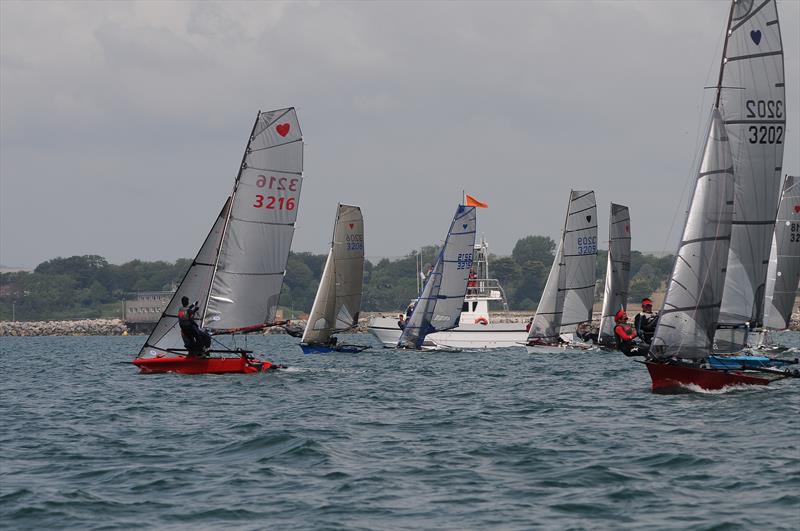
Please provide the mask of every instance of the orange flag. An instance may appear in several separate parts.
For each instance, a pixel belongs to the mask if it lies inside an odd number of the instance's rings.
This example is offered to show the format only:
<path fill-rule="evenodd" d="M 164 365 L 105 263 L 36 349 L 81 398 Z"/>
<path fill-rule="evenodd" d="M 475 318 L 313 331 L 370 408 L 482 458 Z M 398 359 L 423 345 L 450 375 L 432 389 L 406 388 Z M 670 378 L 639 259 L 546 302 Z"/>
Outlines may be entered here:
<path fill-rule="evenodd" d="M 479 208 L 488 208 L 488 204 L 482 202 L 467 194 L 465 194 L 465 206 L 471 206 Z"/>

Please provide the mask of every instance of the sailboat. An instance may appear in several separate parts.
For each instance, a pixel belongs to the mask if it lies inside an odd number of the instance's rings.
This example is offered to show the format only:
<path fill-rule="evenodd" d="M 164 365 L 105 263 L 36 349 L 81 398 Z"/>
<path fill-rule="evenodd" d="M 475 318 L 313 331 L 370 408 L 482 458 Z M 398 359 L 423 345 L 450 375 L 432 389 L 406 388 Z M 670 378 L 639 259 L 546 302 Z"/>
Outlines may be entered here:
<path fill-rule="evenodd" d="M 630 221 L 629 210 L 627 206 L 611 203 L 610 207 L 609 230 L 609 244 L 602 314 L 598 334 L 598 344 L 606 348 L 616 348 L 615 323 L 615 316 L 619 310 L 625 311 L 628 297 L 631 254 L 630 252 L 631 244 Z"/>
<path fill-rule="evenodd" d="M 693 194 L 659 320 L 646 364 L 652 380 L 652 391 L 671 391 L 693 386 L 706 390 L 715 390 L 734 385 L 767 385 L 775 375 L 792 376 L 792 371 L 769 367 L 750 367 L 744 362 L 733 362 L 738 367 L 715 368 L 714 350 L 734 350 L 743 346 L 749 324 L 757 316 L 764 285 L 771 232 L 778 201 L 778 189 L 785 122 L 783 57 L 777 11 L 774 0 L 759 2 L 733 0 L 731 5 L 719 78 Z"/>
<path fill-rule="evenodd" d="M 529 353 L 547 353 L 560 351 L 566 348 L 589 348 L 586 344 L 566 340 L 562 335 L 575 333 L 579 324 L 591 321 L 595 286 L 597 245 L 597 223 L 595 195 L 593 191 L 579 191 L 571 190 L 565 221 L 552 266 L 527 338 L 526 349 Z"/>
<path fill-rule="evenodd" d="M 426 341 L 427 335 L 457 327 L 459 323 L 462 306 L 466 295 L 469 272 L 473 266 L 473 254 L 476 230 L 476 207 L 459 204 L 436 262 L 426 279 L 422 292 L 415 304 L 412 314 L 405 323 L 396 348 L 422 350 L 455 350 L 447 346 Z"/>
<path fill-rule="evenodd" d="M 302 182 L 303 139 L 294 107 L 267 112 L 258 111 L 232 191 L 180 285 L 133 363 L 144 373 L 172 372 L 186 374 L 256 373 L 276 368 L 271 362 L 256 359 L 250 350 L 228 346 L 221 339 L 258 331 L 276 324 L 277 307 L 296 220 Z M 190 352 L 181 334 L 178 315 L 182 308 L 182 297 L 197 301 L 196 321 L 212 338 L 211 348 L 202 352 Z"/>
<path fill-rule="evenodd" d="M 757 335 L 754 349 L 764 351 L 777 351 L 786 349 L 771 342 L 770 331 L 788 329 L 800 280 L 800 179 L 786 174 L 784 182 L 773 236 L 768 269 L 764 307 L 763 328 Z"/>
<path fill-rule="evenodd" d="M 364 228 L 361 210 L 358 206 L 339 204 L 334 225 L 333 238 L 317 292 L 300 345 L 304 353 L 322 353 L 334 351 L 355 353 L 367 349 L 367 346 L 339 344 L 334 334 L 352 329 L 358 324 L 363 288 L 364 246 Z"/>

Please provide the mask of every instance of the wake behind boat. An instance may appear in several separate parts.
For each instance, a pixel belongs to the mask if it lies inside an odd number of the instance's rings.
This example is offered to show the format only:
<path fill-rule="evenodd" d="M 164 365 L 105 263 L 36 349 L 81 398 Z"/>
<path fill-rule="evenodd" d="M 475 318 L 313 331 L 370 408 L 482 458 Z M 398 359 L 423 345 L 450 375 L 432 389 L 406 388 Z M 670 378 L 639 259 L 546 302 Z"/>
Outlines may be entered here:
<path fill-rule="evenodd" d="M 281 367 L 255 358 L 247 348 L 230 348 L 221 339 L 259 331 L 276 324 L 275 317 L 295 224 L 302 180 L 303 141 L 295 109 L 287 108 L 257 115 L 233 189 L 204 243 L 161 317 L 133 363 L 144 373 L 216 374 L 261 372 Z M 188 300 L 198 301 L 189 306 Z"/>

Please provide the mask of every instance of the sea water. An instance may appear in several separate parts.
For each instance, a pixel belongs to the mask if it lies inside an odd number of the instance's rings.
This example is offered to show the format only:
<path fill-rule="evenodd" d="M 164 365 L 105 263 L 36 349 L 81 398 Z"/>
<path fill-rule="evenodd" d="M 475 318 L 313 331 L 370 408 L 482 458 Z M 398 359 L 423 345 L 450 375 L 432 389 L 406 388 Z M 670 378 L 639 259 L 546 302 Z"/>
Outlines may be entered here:
<path fill-rule="evenodd" d="M 647 368 L 617 353 L 583 352 L 529 356 L 522 347 L 480 352 L 442 353 L 399 352 L 381 348 L 368 335 L 349 336 L 351 342 L 372 342 L 374 349 L 358 354 L 302 355 L 295 339 L 285 336 L 250 337 L 247 346 L 291 368 L 271 374 L 211 376 L 141 375 L 130 362 L 145 337 L 102 337 L 0 338 L 1 401 L 0 436 L 0 526 L 13 529 L 208 529 L 799 529 L 800 521 L 800 380 L 783 380 L 766 387 L 668 396 L 651 394 Z M 800 334 L 778 334 L 777 341 L 800 346 Z"/>

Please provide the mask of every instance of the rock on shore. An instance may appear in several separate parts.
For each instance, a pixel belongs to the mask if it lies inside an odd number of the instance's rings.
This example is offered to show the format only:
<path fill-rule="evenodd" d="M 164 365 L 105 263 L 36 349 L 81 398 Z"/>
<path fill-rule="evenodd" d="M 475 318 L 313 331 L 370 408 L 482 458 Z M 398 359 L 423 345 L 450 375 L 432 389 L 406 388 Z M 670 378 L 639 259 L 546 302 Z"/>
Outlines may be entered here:
<path fill-rule="evenodd" d="M 0 336 L 78 336 L 101 335 L 123 335 L 129 330 L 123 321 L 119 319 L 85 319 L 83 320 L 57 321 L 35 321 L 31 322 L 17 321 L 0 321 Z"/>

